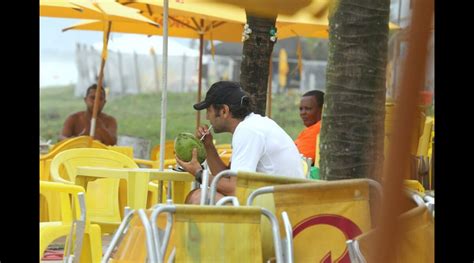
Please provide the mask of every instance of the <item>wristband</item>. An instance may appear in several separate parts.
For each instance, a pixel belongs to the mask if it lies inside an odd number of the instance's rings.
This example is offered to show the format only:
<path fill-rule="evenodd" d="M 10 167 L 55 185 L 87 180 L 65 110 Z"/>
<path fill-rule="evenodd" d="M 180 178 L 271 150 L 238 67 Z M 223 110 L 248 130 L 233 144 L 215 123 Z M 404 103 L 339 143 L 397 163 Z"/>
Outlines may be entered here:
<path fill-rule="evenodd" d="M 197 171 L 195 175 L 193 176 L 195 176 L 195 180 L 199 183 L 202 184 L 202 179 L 203 169 L 202 169 L 198 171 Z"/>

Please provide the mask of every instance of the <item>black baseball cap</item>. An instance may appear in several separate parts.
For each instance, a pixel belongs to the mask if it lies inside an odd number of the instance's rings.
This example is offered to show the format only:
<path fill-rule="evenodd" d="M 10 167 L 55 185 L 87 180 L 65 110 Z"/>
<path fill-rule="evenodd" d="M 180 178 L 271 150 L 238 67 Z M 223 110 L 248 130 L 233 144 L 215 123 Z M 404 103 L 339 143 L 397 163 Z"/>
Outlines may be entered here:
<path fill-rule="evenodd" d="M 246 96 L 246 93 L 243 91 L 239 82 L 225 81 L 220 81 L 213 84 L 207 92 L 204 101 L 194 104 L 193 106 L 195 110 L 202 110 L 208 108 L 210 105 L 215 104 L 238 105 L 242 105 L 242 98 Z"/>

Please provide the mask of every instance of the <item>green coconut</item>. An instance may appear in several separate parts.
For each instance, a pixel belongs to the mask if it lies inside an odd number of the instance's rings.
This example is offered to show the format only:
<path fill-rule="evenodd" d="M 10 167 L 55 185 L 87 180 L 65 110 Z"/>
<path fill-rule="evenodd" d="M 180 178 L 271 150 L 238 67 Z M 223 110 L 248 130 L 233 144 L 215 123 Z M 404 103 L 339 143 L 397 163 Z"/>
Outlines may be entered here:
<path fill-rule="evenodd" d="M 188 162 L 192 159 L 192 152 L 194 148 L 198 148 L 198 159 L 199 163 L 205 162 L 206 156 L 206 152 L 203 143 L 192 134 L 183 132 L 179 134 L 175 139 L 174 144 L 174 149 L 177 157 L 182 160 Z"/>

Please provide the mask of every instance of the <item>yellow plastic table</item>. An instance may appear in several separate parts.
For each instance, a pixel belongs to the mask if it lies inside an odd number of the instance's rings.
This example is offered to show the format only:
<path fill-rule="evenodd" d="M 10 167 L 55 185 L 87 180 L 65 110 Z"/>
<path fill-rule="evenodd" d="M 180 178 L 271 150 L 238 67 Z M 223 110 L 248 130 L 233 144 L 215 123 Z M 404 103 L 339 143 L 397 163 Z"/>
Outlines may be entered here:
<path fill-rule="evenodd" d="M 83 180 L 80 184 L 85 186 L 86 177 L 91 178 L 112 178 L 125 179 L 127 182 L 127 188 L 128 206 L 133 209 L 137 209 L 146 208 L 147 199 L 148 183 L 153 180 L 166 181 L 170 181 L 191 182 L 195 180 L 194 176 L 186 172 L 179 172 L 168 169 L 161 171 L 159 169 L 141 168 L 109 168 L 99 167 L 79 166 L 77 169 L 77 174 L 76 181 Z"/>

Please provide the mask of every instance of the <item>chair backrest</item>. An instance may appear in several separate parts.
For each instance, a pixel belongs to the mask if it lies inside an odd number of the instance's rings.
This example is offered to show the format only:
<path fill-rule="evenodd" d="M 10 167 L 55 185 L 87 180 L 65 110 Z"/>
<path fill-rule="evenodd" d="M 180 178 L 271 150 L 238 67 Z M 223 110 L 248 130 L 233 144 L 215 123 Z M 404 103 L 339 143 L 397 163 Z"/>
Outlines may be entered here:
<path fill-rule="evenodd" d="M 263 208 L 251 207 L 213 206 L 178 205 L 158 205 L 152 213 L 151 222 L 155 222 L 160 213 L 165 212 L 174 214 L 174 222 L 173 227 L 175 232 L 174 239 L 176 250 L 176 262 L 262 262 L 262 242 L 259 229 L 262 215 L 268 217 L 273 225 L 273 229 L 275 246 L 278 246 L 276 258 L 277 262 L 281 262 L 283 258 L 281 247 L 281 240 L 275 216 Z M 163 251 L 167 246 L 167 238 L 168 234 L 165 232 L 164 245 L 163 247 L 157 239 L 158 229 L 154 227 L 153 235 L 155 242 L 155 251 Z M 160 259 L 161 252 L 158 252 L 158 258 Z"/>
<path fill-rule="evenodd" d="M 54 181 L 72 184 L 76 183 L 85 187 L 87 183 L 87 206 L 90 217 L 93 222 L 102 223 L 120 223 L 123 210 L 127 202 L 126 192 L 126 182 L 120 182 L 120 180 L 112 178 L 98 179 L 94 181 L 82 180 L 76 180 L 76 168 L 79 166 L 92 166 L 112 168 L 138 168 L 137 164 L 129 157 L 121 153 L 105 149 L 87 148 L 81 148 L 67 150 L 57 155 L 53 160 L 51 164 L 51 176 Z M 66 171 L 63 179 L 59 172 L 61 167 Z M 121 188 L 119 195 L 119 188 Z"/>
<path fill-rule="evenodd" d="M 40 180 L 51 181 L 50 174 L 50 165 L 53 158 L 59 153 L 66 150 L 76 148 L 84 148 L 91 147 L 92 143 L 92 138 L 89 136 L 80 136 L 61 141 L 54 145 L 52 149 L 46 154 L 40 156 Z"/>
<path fill-rule="evenodd" d="M 211 201 L 213 201 L 213 191 L 215 191 L 215 187 L 220 178 L 226 175 L 237 177 L 237 183 L 235 195 L 237 198 L 240 204 L 245 204 L 247 199 L 252 192 L 261 187 L 279 185 L 289 184 L 310 183 L 319 182 L 314 180 L 282 176 L 271 175 L 263 173 L 239 171 L 237 173 L 230 170 L 225 170 L 214 177 L 210 187 L 211 195 Z M 270 225 L 267 221 L 263 221 L 261 225 L 261 229 L 263 244 L 263 256 L 266 260 L 274 254 L 274 249 L 273 245 Z M 270 212 L 275 213 L 275 206 L 273 196 L 264 196 L 257 200 L 257 205 L 268 209 Z M 215 203 L 211 202 L 211 206 Z"/>
<path fill-rule="evenodd" d="M 131 146 L 120 146 L 115 145 L 111 146 L 106 146 L 106 150 L 107 149 L 118 152 L 122 153 L 131 158 L 134 158 L 133 153 L 133 147 Z"/>
<path fill-rule="evenodd" d="M 52 181 L 50 171 L 51 162 L 56 155 L 66 150 L 78 148 L 104 148 L 108 147 L 98 141 L 93 139 L 89 136 L 80 136 L 71 138 L 61 141 L 54 145 L 50 152 L 44 155 L 40 155 L 40 180 L 48 181 Z M 48 193 L 44 195 L 44 197 L 40 199 L 40 220 L 42 221 L 59 220 L 59 209 L 54 208 L 58 205 L 56 193 Z M 60 168 L 59 173 L 62 175 L 66 174 L 63 168 Z M 45 198 L 47 199 L 48 204 L 45 203 Z"/>
<path fill-rule="evenodd" d="M 83 202 L 85 191 L 83 187 L 76 185 L 69 185 L 61 183 L 44 181 L 40 181 L 40 195 L 56 194 L 60 205 L 55 207 L 61 214 L 60 219 L 50 222 L 40 223 L 40 262 L 44 252 L 53 241 L 66 236 L 65 253 L 65 260 L 69 263 L 68 256 L 73 248 L 74 258 L 80 262 L 100 262 L 102 251 L 101 230 L 99 226 L 91 223 Z M 82 195 L 80 200 L 80 193 Z"/>
<path fill-rule="evenodd" d="M 422 184 L 417 180 L 406 180 L 408 179 L 404 180 L 404 185 L 405 187 L 414 191 L 416 191 L 423 194 L 425 193 L 425 190 Z"/>
<path fill-rule="evenodd" d="M 319 147 L 320 143 L 320 134 L 319 132 L 317 136 L 316 147 L 315 152 L 316 160 L 314 160 L 314 166 L 318 168 L 319 170 L 320 166 L 319 164 L 320 160 L 320 151 Z M 321 124 L 322 126 L 322 123 Z"/>
<path fill-rule="evenodd" d="M 66 185 L 61 183 L 44 181 L 40 181 L 40 195 L 42 195 L 53 192 L 59 194 L 60 206 L 60 215 L 61 213 L 60 221 L 68 224 L 72 223 L 73 217 L 73 212 L 71 204 L 71 200 L 73 200 L 76 217 L 78 218 L 81 214 L 78 196 L 78 193 L 82 192 L 84 193 L 86 192 L 83 187 L 76 185 Z M 86 217 L 87 222 L 89 222 L 88 217 Z"/>
<path fill-rule="evenodd" d="M 428 156 L 428 152 L 431 144 L 431 139 L 434 123 L 434 118 L 430 117 L 426 117 L 422 134 L 419 138 L 417 153 L 418 156 L 423 156 L 427 157 Z"/>
<path fill-rule="evenodd" d="M 165 143 L 165 158 L 163 159 L 173 159 L 174 157 L 174 141 L 172 140 L 167 140 Z M 150 160 L 159 161 L 160 159 L 160 145 L 158 144 L 153 147 L 150 154 Z"/>
<path fill-rule="evenodd" d="M 391 136 L 395 131 L 398 127 L 396 127 L 397 123 L 395 117 L 395 103 L 386 103 L 385 108 L 385 142 L 384 153 L 386 157 L 387 155 Z M 416 123 L 415 127 L 413 131 L 413 140 L 411 144 L 410 152 L 412 155 L 416 155 L 418 147 L 419 141 L 420 136 L 422 135 L 425 124 L 426 117 L 424 113 L 419 109 L 414 119 Z"/>
<path fill-rule="evenodd" d="M 232 148 L 231 144 L 216 144 L 215 146 L 218 154 L 219 156 L 226 166 L 228 166 L 230 163 L 232 155 Z"/>
<path fill-rule="evenodd" d="M 79 166 L 93 166 L 113 168 L 138 168 L 137 164 L 129 157 L 121 153 L 112 150 L 91 148 L 80 148 L 78 149 L 71 149 L 60 153 L 54 158 L 51 164 L 51 175 L 54 181 L 62 181 L 59 172 L 60 167 L 63 166 L 66 172 L 66 180 L 73 183 L 76 181 L 76 168 Z"/>
<path fill-rule="evenodd" d="M 48 154 L 58 150 L 59 149 L 66 150 L 64 149 L 75 148 L 86 147 L 90 147 L 91 144 L 93 139 L 89 136 L 77 136 L 79 137 L 74 137 L 70 138 L 60 141 L 53 145 Z"/>
<path fill-rule="evenodd" d="M 375 184 L 375 188 L 379 190 L 379 185 L 369 179 L 353 179 L 349 180 L 328 181 L 306 184 L 280 185 L 266 188 L 273 190 L 261 193 L 273 193 L 276 214 L 286 211 L 292 224 L 293 230 L 294 262 L 346 262 L 349 257 L 346 247 L 345 241 L 367 231 L 371 228 L 371 195 L 380 191 L 370 192 L 370 186 Z M 281 230 L 284 222 L 280 221 Z M 251 199 L 256 197 L 253 193 Z M 257 193 L 263 189 L 262 187 Z"/>
<path fill-rule="evenodd" d="M 114 234 L 114 238 L 110 243 L 108 248 L 104 255 L 103 260 L 110 263 L 128 263 L 132 262 L 147 263 L 147 230 L 138 214 L 138 211 L 132 210 L 129 215 L 125 217 L 118 231 Z M 174 227 L 171 230 L 171 236 L 169 243 L 170 248 L 166 252 L 165 257 L 166 261 L 169 257 L 174 246 Z M 157 227 L 164 230 L 166 226 L 167 215 L 163 214 L 157 219 Z M 152 210 L 145 210 L 146 218 L 150 218 Z M 106 261 L 109 259 L 110 257 L 110 261 Z"/>
<path fill-rule="evenodd" d="M 249 195 L 255 190 L 261 187 L 268 186 L 281 185 L 288 184 L 309 183 L 313 183 L 316 181 L 307 179 L 290 177 L 284 176 L 279 176 L 271 175 L 263 173 L 251 172 L 239 171 L 237 174 L 237 181 L 236 196 L 241 204 L 245 204 Z"/>
<path fill-rule="evenodd" d="M 107 149 L 109 147 L 98 140 L 92 140 L 91 148 Z"/>
<path fill-rule="evenodd" d="M 230 144 L 216 144 L 215 146 L 217 150 L 223 150 L 232 151 L 232 145 Z"/>
<path fill-rule="evenodd" d="M 399 216 L 399 224 L 401 233 L 401 238 L 397 250 L 394 254 L 396 257 L 393 262 L 405 263 L 406 262 L 434 262 L 434 219 L 430 212 L 426 206 L 417 206 Z M 374 258 L 375 253 L 374 253 L 376 229 L 374 229 L 355 238 L 353 242 L 358 245 L 352 247 L 355 253 L 352 253 L 351 258 L 352 262 L 365 262 L 369 263 L 374 262 L 383 262 Z"/>

